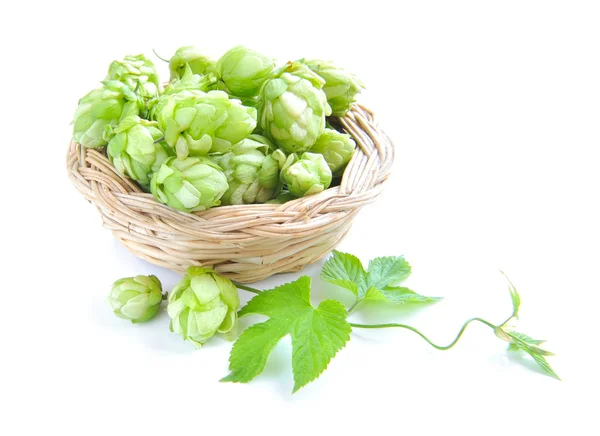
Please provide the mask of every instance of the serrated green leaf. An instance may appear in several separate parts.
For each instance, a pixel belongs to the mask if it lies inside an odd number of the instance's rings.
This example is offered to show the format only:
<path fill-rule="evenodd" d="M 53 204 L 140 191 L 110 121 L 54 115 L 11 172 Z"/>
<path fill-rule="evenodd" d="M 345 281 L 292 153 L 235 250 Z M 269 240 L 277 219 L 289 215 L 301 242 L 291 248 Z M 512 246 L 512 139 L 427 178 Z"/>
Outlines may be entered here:
<path fill-rule="evenodd" d="M 511 336 L 515 337 L 528 344 L 536 346 L 540 345 L 545 342 L 547 341 L 545 340 L 536 340 L 525 334 L 513 331 L 514 332 L 510 332 Z"/>
<path fill-rule="evenodd" d="M 395 287 L 389 286 L 382 289 L 378 289 L 374 287 L 371 287 L 366 294 L 366 300 L 377 301 L 388 301 L 395 304 L 424 303 L 433 303 L 441 300 L 443 298 L 437 297 L 428 297 L 419 294 L 406 287 Z"/>
<path fill-rule="evenodd" d="M 347 311 L 340 302 L 333 300 L 325 300 L 315 308 L 310 301 L 310 277 L 304 276 L 295 281 L 261 293 L 256 296 L 239 312 L 240 316 L 252 314 L 260 314 L 268 316 L 269 320 L 252 326 L 244 331 L 234 344 L 230 357 L 230 374 L 221 381 L 240 382 L 249 382 L 263 371 L 271 351 L 281 338 L 290 333 L 292 340 L 292 366 L 294 378 L 294 392 L 316 378 L 324 371 L 335 354 L 344 347 L 350 336 L 351 326 L 346 322 Z"/>
<path fill-rule="evenodd" d="M 345 288 L 351 291 L 360 299 L 366 294 L 367 288 L 367 275 L 360 261 L 357 257 L 347 253 L 342 253 L 334 249 L 333 254 L 325 263 L 321 272 L 321 278 L 325 281 Z"/>
<path fill-rule="evenodd" d="M 531 356 L 537 364 L 541 367 L 544 372 L 553 377 L 560 380 L 556 373 L 552 369 L 544 356 L 550 356 L 554 354 L 540 348 L 538 346 L 546 341 L 542 340 L 537 340 L 532 338 L 525 334 L 517 332 L 505 332 L 510 338 L 512 342 L 509 344 L 508 351 L 517 351 L 522 350 Z"/>
<path fill-rule="evenodd" d="M 291 334 L 292 338 L 292 365 L 295 383 L 293 393 L 315 379 L 326 369 L 330 360 L 345 344 L 349 339 L 350 327 L 346 321 L 347 311 L 342 304 L 334 300 L 325 300 L 311 313 L 298 319 Z"/>
<path fill-rule="evenodd" d="M 412 303 L 426 303 L 440 301 L 439 297 L 425 297 L 405 287 L 397 287 L 392 285 L 402 281 L 409 277 L 411 270 L 410 264 L 401 256 L 390 256 L 374 258 L 369 264 L 368 271 L 365 271 L 359 259 L 351 254 L 334 251 L 333 256 L 329 258 L 323 267 L 321 274 L 321 278 L 326 281 L 347 288 L 357 296 L 357 303 L 364 300 L 371 300 L 388 301 L 395 304 Z"/>
<path fill-rule="evenodd" d="M 538 347 L 539 344 L 545 342 L 533 339 L 526 335 L 518 332 L 511 331 L 507 331 L 503 330 L 510 338 L 512 343 L 516 344 L 520 348 L 526 351 L 535 353 L 541 355 L 550 356 L 554 354 Z"/>
<path fill-rule="evenodd" d="M 269 356 L 271 352 L 280 339 L 288 334 L 288 329 L 269 320 L 268 321 L 250 326 L 243 333 L 233 345 L 229 360 L 231 373 L 227 376 L 221 379 L 221 381 L 239 382 L 244 383 L 251 380 L 263 371 Z"/>
<path fill-rule="evenodd" d="M 535 354 L 529 353 L 531 356 L 542 370 L 552 377 L 560 381 L 560 377 L 556 374 L 547 361 L 544 356 L 538 355 L 540 354 Z"/>
<path fill-rule="evenodd" d="M 518 320 L 518 315 L 520 307 L 521 301 L 520 296 L 516 288 L 505 273 L 501 271 L 504 276 L 508 282 L 509 286 L 509 290 L 511 297 L 513 308 L 513 312 L 512 317 L 517 318 Z"/>
<path fill-rule="evenodd" d="M 379 257 L 374 259 L 369 262 L 368 271 L 368 286 L 382 289 L 391 285 L 395 285 L 409 277 L 411 273 L 411 265 L 405 260 L 403 256 L 387 256 L 385 257 Z"/>

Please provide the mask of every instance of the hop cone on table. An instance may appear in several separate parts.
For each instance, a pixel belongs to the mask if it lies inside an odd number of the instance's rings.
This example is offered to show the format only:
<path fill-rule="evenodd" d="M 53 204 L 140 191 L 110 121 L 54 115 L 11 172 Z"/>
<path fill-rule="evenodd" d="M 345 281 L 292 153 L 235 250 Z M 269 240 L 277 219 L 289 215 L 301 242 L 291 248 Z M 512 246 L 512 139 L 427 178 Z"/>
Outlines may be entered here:
<path fill-rule="evenodd" d="M 161 284 L 157 277 L 153 275 L 147 276 L 139 275 L 134 277 L 120 279 L 114 283 L 110 294 L 108 298 L 108 301 L 116 315 L 122 318 L 130 320 L 134 323 L 148 321 L 156 315 L 163 297 Z"/>
<path fill-rule="evenodd" d="M 221 198 L 228 188 L 227 178 L 219 166 L 209 158 L 200 156 L 182 159 L 171 157 L 164 161 L 158 170 L 153 174 L 150 185 L 151 192 L 160 202 L 179 210 L 189 212 L 206 210 L 214 206 L 219 206 Z"/>
<path fill-rule="evenodd" d="M 272 59 L 261 54 L 242 46 L 237 46 L 225 53 L 219 60 L 217 64 L 217 70 L 220 77 L 229 92 L 237 97 L 251 97 L 257 94 L 260 88 L 276 65 Z"/>
<path fill-rule="evenodd" d="M 258 135 L 252 135 L 234 146 L 230 152 L 218 157 L 214 157 L 215 161 L 223 170 L 228 180 L 229 188 L 222 198 L 222 204 L 228 204 L 237 205 L 242 204 L 263 203 L 271 199 L 280 188 L 279 173 L 279 163 L 271 154 L 274 148 L 266 138 Z"/>
<path fill-rule="evenodd" d="M 310 150 L 311 152 L 322 154 L 334 175 L 338 175 L 342 173 L 353 154 L 356 146 L 355 142 L 350 135 L 341 133 L 335 130 L 326 128 L 322 134 Z"/>
<path fill-rule="evenodd" d="M 224 334 L 226 338 L 231 339 L 235 337 L 237 322 L 237 310 L 240 305 L 237 289 L 230 280 L 220 276 L 211 269 L 200 267 L 189 267 L 184 277 L 176 286 L 170 294 L 167 308 L 167 312 L 171 319 L 170 327 L 172 331 L 182 336 L 184 340 L 189 340 L 197 347 L 201 346 L 217 332 Z"/>
<path fill-rule="evenodd" d="M 325 80 L 325 84 L 323 90 L 327 96 L 327 100 L 332 110 L 332 115 L 341 117 L 345 115 L 356 100 L 357 95 L 365 88 L 361 81 L 354 75 L 336 66 L 329 62 L 318 60 L 301 60 L 301 62 L 308 66 L 311 70 L 317 74 Z"/>
<path fill-rule="evenodd" d="M 286 185 L 289 192 L 296 197 L 302 197 L 321 192 L 330 186 L 332 179 L 332 173 L 325 159 L 321 154 L 306 152 L 299 157 L 295 154 L 291 154 L 287 159 L 281 171 L 280 177 L 282 182 Z"/>
<path fill-rule="evenodd" d="M 197 47 L 189 46 L 185 46 L 179 48 L 171 58 L 169 62 L 169 67 L 171 75 L 170 78 L 171 81 L 183 77 L 186 65 L 189 65 L 193 73 L 203 76 L 216 73 L 216 63 L 208 57 L 202 54 L 202 52 Z"/>
<path fill-rule="evenodd" d="M 138 55 L 128 55 L 121 61 L 114 61 L 110 64 L 107 76 L 105 80 L 116 80 L 122 82 L 139 95 L 146 101 L 157 96 L 160 90 L 160 82 L 154 64 L 142 54 Z"/>
<path fill-rule="evenodd" d="M 239 100 L 231 99 L 224 91 L 212 91 L 205 93 L 198 91 L 185 91 L 174 94 L 163 96 L 153 111 L 160 129 L 165 133 L 165 140 L 170 147 L 174 148 L 179 158 L 184 158 L 189 155 L 196 156 L 205 155 L 209 153 L 224 153 L 231 150 L 232 146 L 251 134 L 256 126 L 257 110 L 253 108 L 242 106 Z"/>
<path fill-rule="evenodd" d="M 107 145 L 106 126 L 116 126 L 123 118 L 133 115 L 138 115 L 143 103 L 138 95 L 125 84 L 119 81 L 104 81 L 102 87 L 92 91 L 79 100 L 79 104 L 74 115 L 73 126 L 73 139 L 84 147 L 89 148 L 97 148 Z"/>
<path fill-rule="evenodd" d="M 131 116 L 122 120 L 116 128 L 109 128 L 113 137 L 108 141 L 107 153 L 117 171 L 122 175 L 128 176 L 145 187 L 149 185 L 152 172 L 157 172 L 161 165 L 169 156 L 170 149 L 162 142 L 156 142 L 164 135 L 156 126 L 156 122 L 148 121 L 135 116 Z"/>
<path fill-rule="evenodd" d="M 289 153 L 298 153 L 310 149 L 323 131 L 325 126 L 325 116 L 330 115 L 331 111 L 324 93 L 318 85 L 322 86 L 323 80 L 310 71 L 306 66 L 296 63 L 291 63 L 279 71 L 279 76 L 268 80 L 262 88 L 260 97 L 261 125 L 265 132 L 272 137 L 279 147 Z"/>

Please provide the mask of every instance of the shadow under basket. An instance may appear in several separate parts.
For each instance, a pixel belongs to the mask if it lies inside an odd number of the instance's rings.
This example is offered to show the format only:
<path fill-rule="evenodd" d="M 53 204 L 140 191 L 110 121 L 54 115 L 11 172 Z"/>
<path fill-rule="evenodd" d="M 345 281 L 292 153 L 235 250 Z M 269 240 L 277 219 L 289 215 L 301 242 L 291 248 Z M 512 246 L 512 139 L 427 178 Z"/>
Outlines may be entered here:
<path fill-rule="evenodd" d="M 300 271 L 305 265 L 315 262 L 336 247 L 348 232 L 354 217 L 362 207 L 374 201 L 381 191 L 383 182 L 388 178 L 394 155 L 393 145 L 387 136 L 377 127 L 371 111 L 356 104 L 345 117 L 333 120 L 337 128 L 350 134 L 357 143 L 357 148 L 342 177 L 340 185 L 317 194 L 279 204 L 259 204 L 215 207 L 205 211 L 192 213 L 181 212 L 160 203 L 150 194 L 143 192 L 134 182 L 118 174 L 102 149 L 86 149 L 82 154 L 78 143 L 71 142 L 67 157 L 67 169 L 72 183 L 86 199 L 96 206 L 102 217 L 104 226 L 133 254 L 156 265 L 180 272 L 193 265 L 209 266 L 228 278 L 243 283 L 259 281 L 277 273 Z"/>

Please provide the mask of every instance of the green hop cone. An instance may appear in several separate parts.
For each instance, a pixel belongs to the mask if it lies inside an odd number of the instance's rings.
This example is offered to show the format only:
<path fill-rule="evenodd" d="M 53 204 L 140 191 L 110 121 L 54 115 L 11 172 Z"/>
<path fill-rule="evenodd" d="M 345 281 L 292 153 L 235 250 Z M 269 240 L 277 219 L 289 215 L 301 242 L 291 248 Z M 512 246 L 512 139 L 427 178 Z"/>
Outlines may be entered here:
<path fill-rule="evenodd" d="M 109 128 L 114 136 L 110 139 L 107 149 L 107 153 L 117 171 L 122 175 L 126 175 L 146 187 L 150 182 L 151 174 L 159 169 L 164 160 L 168 159 L 170 149 L 161 142 L 155 142 L 164 135 L 156 126 L 156 122 L 148 121 L 135 116 L 131 116 L 122 120 L 116 128 Z"/>
<path fill-rule="evenodd" d="M 348 111 L 356 100 L 357 95 L 365 88 L 361 81 L 354 75 L 342 69 L 337 67 L 330 62 L 318 60 L 300 60 L 312 70 L 326 81 L 323 90 L 327 96 L 327 100 L 332 109 L 332 114 L 336 116 L 344 116 Z"/>
<path fill-rule="evenodd" d="M 341 133 L 335 130 L 326 128 L 322 134 L 310 150 L 311 152 L 323 155 L 333 174 L 338 175 L 342 173 L 353 154 L 356 146 L 355 142 L 350 135 Z"/>
<path fill-rule="evenodd" d="M 210 158 L 201 156 L 182 159 L 171 157 L 164 161 L 158 171 L 153 174 L 150 185 L 151 192 L 159 202 L 179 210 L 189 212 L 205 210 L 220 204 L 220 199 L 228 188 L 227 178 L 218 165 L 213 162 Z"/>
<path fill-rule="evenodd" d="M 98 148 L 107 145 L 106 131 L 107 126 L 116 126 L 123 118 L 133 115 L 138 115 L 143 104 L 139 96 L 135 93 L 124 83 L 117 81 L 104 81 L 102 87 L 92 91 L 79 100 L 78 107 L 74 115 L 73 126 L 73 139 L 86 148 Z"/>
<path fill-rule="evenodd" d="M 237 97 L 251 97 L 257 94 L 260 88 L 276 65 L 272 59 L 252 50 L 242 46 L 237 46 L 225 53 L 219 60 L 217 64 L 217 70 L 220 77 L 231 94 Z"/>
<path fill-rule="evenodd" d="M 163 297 L 161 284 L 157 277 L 153 275 L 148 276 L 138 275 L 138 276 L 117 280 L 113 285 L 108 301 L 116 315 L 122 318 L 130 320 L 134 323 L 148 321 L 156 315 Z"/>
<path fill-rule="evenodd" d="M 330 186 L 332 179 L 332 173 L 327 163 L 321 154 L 306 152 L 299 157 L 295 154 L 291 154 L 287 159 L 281 171 L 281 181 L 286 184 L 289 192 L 296 197 L 302 197 L 321 192 Z"/>
<path fill-rule="evenodd" d="M 107 76 L 105 80 L 116 80 L 123 83 L 146 100 L 156 97 L 160 91 L 160 84 L 154 63 L 142 54 L 138 55 L 128 55 L 121 61 L 114 61 L 110 64 Z"/>
<path fill-rule="evenodd" d="M 271 199 L 280 188 L 279 173 L 279 162 L 271 154 L 274 147 L 266 138 L 258 135 L 252 135 L 234 146 L 231 151 L 221 156 L 214 157 L 215 161 L 223 170 L 228 180 L 229 188 L 222 198 L 222 204 L 238 205 L 243 204 L 263 203 Z"/>
<path fill-rule="evenodd" d="M 189 267 L 184 277 L 176 286 L 170 294 L 167 308 L 167 312 L 171 319 L 170 327 L 172 331 L 182 336 L 184 340 L 189 340 L 197 347 L 201 346 L 217 332 L 224 334 L 226 338 L 231 340 L 235 338 L 237 327 L 237 310 L 240 305 L 237 289 L 230 280 L 220 276 L 210 268 L 196 267 Z"/>
<path fill-rule="evenodd" d="M 231 99 L 224 91 L 212 91 L 205 93 L 198 91 L 183 91 L 175 94 L 163 96 L 153 110 L 159 127 L 165 134 L 165 140 L 170 147 L 174 148 L 179 158 L 184 158 L 189 155 L 196 156 L 205 155 L 209 153 L 224 153 L 231 150 L 232 146 L 251 134 L 255 128 L 257 113 L 256 109 L 244 106 L 237 99 Z"/>
<path fill-rule="evenodd" d="M 202 54 L 200 50 L 196 47 L 190 46 L 185 46 L 179 48 L 171 58 L 169 62 L 169 67 L 171 75 L 170 78 L 171 82 L 184 76 L 186 65 L 189 65 L 193 73 L 200 75 L 214 74 L 216 71 L 216 63 L 208 57 Z"/>
<path fill-rule="evenodd" d="M 189 66 L 186 63 L 182 77 L 171 82 L 165 87 L 163 94 L 168 95 L 177 93 L 183 91 L 200 91 L 207 92 L 214 86 L 217 81 L 216 76 L 212 75 L 204 75 L 194 74 Z"/>
<path fill-rule="evenodd" d="M 280 148 L 289 153 L 297 153 L 309 150 L 323 131 L 325 126 L 325 116 L 331 114 L 331 109 L 327 103 L 325 94 L 318 85 L 321 79 L 306 69 L 299 69 L 294 65 L 286 66 L 280 76 L 270 79 L 263 85 L 260 95 L 261 127 L 276 143 Z M 286 69 L 292 71 L 287 73 Z"/>

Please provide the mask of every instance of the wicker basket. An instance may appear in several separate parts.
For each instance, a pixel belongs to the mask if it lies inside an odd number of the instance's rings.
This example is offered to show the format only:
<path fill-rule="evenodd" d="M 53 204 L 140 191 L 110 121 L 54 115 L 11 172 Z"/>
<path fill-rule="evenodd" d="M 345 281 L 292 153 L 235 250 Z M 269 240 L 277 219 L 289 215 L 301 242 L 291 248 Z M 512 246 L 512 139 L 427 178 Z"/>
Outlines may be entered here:
<path fill-rule="evenodd" d="M 76 142 L 70 144 L 67 159 L 68 172 L 72 182 L 85 198 L 96 206 L 102 217 L 104 224 L 127 249 L 137 256 L 157 265 L 181 272 L 191 265 L 211 266 L 219 273 L 239 282 L 249 283 L 261 280 L 277 273 L 297 271 L 321 258 L 336 246 L 348 232 L 353 218 L 363 206 L 373 201 L 381 191 L 382 183 L 387 179 L 394 156 L 393 147 L 389 139 L 375 124 L 372 112 L 356 104 L 345 117 L 338 120 L 340 128 L 353 136 L 358 147 L 346 169 L 340 185 L 318 194 L 287 202 L 281 205 L 264 204 L 218 207 L 192 214 L 178 211 L 157 202 L 151 194 L 142 192 L 136 184 L 118 174 L 102 150 L 85 149 L 85 158 Z"/>

